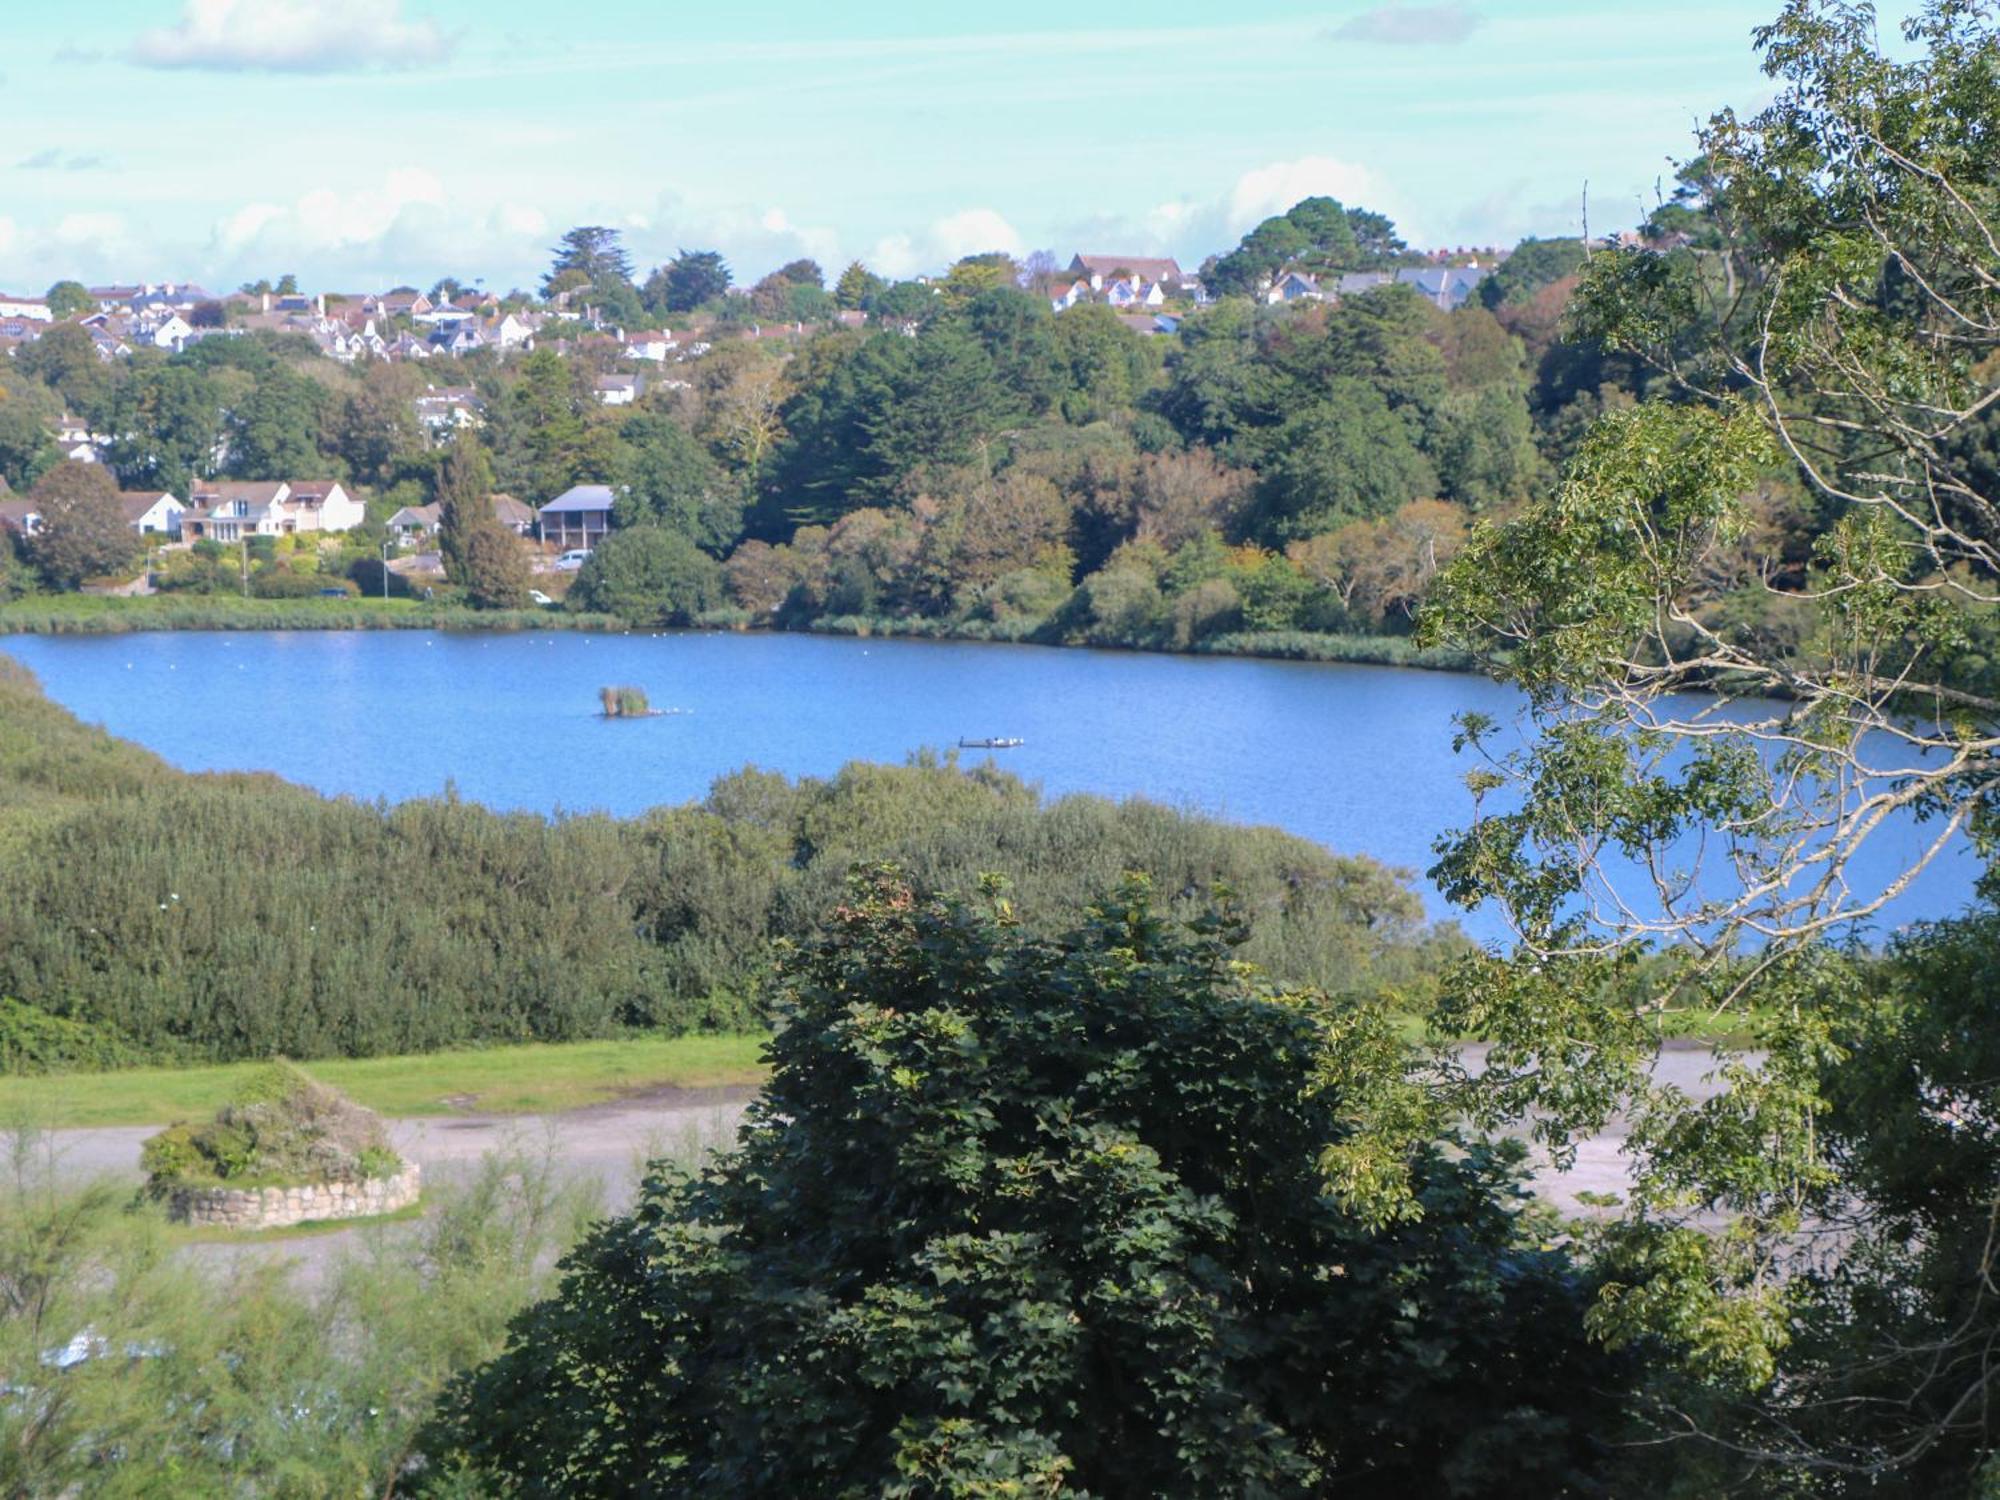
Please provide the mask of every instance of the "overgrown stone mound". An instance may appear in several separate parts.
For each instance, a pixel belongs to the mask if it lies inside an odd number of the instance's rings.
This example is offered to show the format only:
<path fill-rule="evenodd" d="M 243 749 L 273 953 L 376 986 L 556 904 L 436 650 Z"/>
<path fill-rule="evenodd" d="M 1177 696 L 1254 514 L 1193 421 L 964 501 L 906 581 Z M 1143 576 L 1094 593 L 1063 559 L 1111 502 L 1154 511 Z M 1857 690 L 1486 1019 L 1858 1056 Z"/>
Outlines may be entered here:
<path fill-rule="evenodd" d="M 416 1201 L 419 1189 L 418 1169 L 395 1153 L 379 1116 L 288 1063 L 278 1062 L 257 1071 L 237 1097 L 206 1124 L 177 1123 L 147 1141 L 141 1153 L 150 1191 L 166 1199 L 175 1218 L 240 1227 L 268 1227 L 330 1217 L 350 1217 L 394 1211 Z"/>

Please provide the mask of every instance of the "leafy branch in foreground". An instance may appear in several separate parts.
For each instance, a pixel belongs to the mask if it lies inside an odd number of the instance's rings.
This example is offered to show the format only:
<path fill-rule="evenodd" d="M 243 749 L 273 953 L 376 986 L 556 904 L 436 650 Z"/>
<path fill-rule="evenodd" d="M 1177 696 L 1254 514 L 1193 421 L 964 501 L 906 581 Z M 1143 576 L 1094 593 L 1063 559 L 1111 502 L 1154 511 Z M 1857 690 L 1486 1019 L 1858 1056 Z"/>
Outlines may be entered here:
<path fill-rule="evenodd" d="M 2000 1193 L 1990 1157 L 1994 1074 L 1957 1102 L 1932 1091 L 2000 1019 L 1992 969 L 1939 955 L 1991 952 L 1988 915 L 1941 925 L 1888 964 L 1852 946 L 1866 923 L 1958 841 L 1991 853 L 2000 815 L 2000 697 L 1990 659 L 2000 628 L 2000 45 L 1991 5 L 1935 0 L 1907 25 L 1907 61 L 1878 46 L 1872 6 L 1795 0 L 1758 37 L 1779 94 L 1761 114 L 1711 120 L 1666 244 L 1593 256 L 1573 310 L 1574 331 L 1657 370 L 1665 394 L 1600 422 L 1554 495 L 1476 533 L 1441 576 L 1424 629 L 1430 643 L 1474 651 L 1527 694 L 1529 738 L 1468 718 L 1460 746 L 1479 753 L 1474 824 L 1440 843 L 1436 878 L 1460 902 L 1497 901 L 1520 939 L 1513 956 L 1474 956 L 1448 984 L 1439 1024 L 1493 1042 L 1479 1077 L 1461 1079 L 1453 1098 L 1483 1124 L 1522 1119 L 1557 1151 L 1626 1110 L 1637 1179 L 1626 1215 L 1597 1232 L 1609 1284 L 1592 1323 L 1612 1343 L 1662 1336 L 1686 1353 L 1687 1391 L 1658 1401 L 1666 1430 L 1707 1438 L 1733 1484 L 1755 1493 L 1931 1493 L 1926 1484 L 1994 1484 L 2000 1337 L 1992 1256 Z M 1726 1092 L 1700 1104 L 1651 1079 L 1663 1014 L 1743 1011 L 1761 1045 L 1723 1069 Z M 1762 500 L 1778 492 L 1825 520 L 1811 556 L 1743 559 Z M 1859 856 L 1895 824 L 1919 826 L 1916 851 L 1874 880 Z M 1928 1140 L 1921 1168 L 1901 1148 L 1915 1131 Z"/>
<path fill-rule="evenodd" d="M 1562 1250 L 1542 1243 L 1512 1173 L 1518 1149 L 1421 1143 L 1396 1153 L 1415 1212 L 1393 1213 L 1363 1187 L 1345 1202 L 1324 1188 L 1328 1155 L 1347 1163 L 1367 1106 L 1327 1070 L 1343 1007 L 1321 994 L 1263 992 L 1235 956 L 1244 932 L 1226 913 L 1176 927 L 1136 881 L 1094 906 L 1081 929 L 1055 942 L 1027 935 L 1002 903 L 923 902 L 890 871 L 863 879 L 825 938 L 788 964 L 771 1080 L 735 1150 L 698 1175 L 660 1171 L 631 1215 L 602 1227 L 569 1259 L 560 1292 L 517 1321 L 509 1351 L 457 1388 L 430 1446 L 440 1482 L 486 1481 L 505 1494 L 797 1496 L 1601 1494 L 1628 1364 L 1583 1339 L 1586 1292 Z"/>

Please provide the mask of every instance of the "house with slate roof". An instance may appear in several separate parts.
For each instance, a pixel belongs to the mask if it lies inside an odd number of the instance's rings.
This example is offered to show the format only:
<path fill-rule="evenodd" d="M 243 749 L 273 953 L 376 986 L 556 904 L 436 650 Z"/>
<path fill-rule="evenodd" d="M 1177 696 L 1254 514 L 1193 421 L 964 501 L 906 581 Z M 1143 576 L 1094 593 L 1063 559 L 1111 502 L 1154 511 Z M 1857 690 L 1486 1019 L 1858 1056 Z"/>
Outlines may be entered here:
<path fill-rule="evenodd" d="M 538 519 L 541 541 L 560 550 L 594 548 L 611 529 L 611 514 L 616 499 L 609 485 L 575 485 L 539 510 Z"/>

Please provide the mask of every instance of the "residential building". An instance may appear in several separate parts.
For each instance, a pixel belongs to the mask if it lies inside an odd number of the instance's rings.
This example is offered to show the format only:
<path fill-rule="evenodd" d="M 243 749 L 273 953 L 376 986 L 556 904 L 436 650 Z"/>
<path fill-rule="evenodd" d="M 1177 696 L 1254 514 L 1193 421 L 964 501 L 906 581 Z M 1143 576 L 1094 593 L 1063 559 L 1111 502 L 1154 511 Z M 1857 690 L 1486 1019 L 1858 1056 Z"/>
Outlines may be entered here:
<path fill-rule="evenodd" d="M 415 545 L 436 533 L 440 520 L 440 506 L 435 502 L 423 505 L 402 507 L 387 520 L 386 527 L 401 546 L 407 547 Z"/>
<path fill-rule="evenodd" d="M 178 539 L 181 534 L 181 518 L 185 510 L 181 502 L 168 492 L 120 492 L 117 499 L 129 525 L 141 535 L 160 535 Z"/>
<path fill-rule="evenodd" d="M 40 529 L 41 515 L 35 503 L 26 499 L 10 498 L 0 500 L 0 529 L 24 536 L 32 536 Z"/>
<path fill-rule="evenodd" d="M 17 319 L 44 323 L 52 321 L 52 313 L 44 298 L 0 293 L 0 318 Z"/>
<path fill-rule="evenodd" d="M 474 388 L 427 386 L 425 393 L 415 398 L 413 402 L 416 417 L 433 436 L 440 438 L 454 432 L 480 426 L 484 423 L 485 403 Z"/>
<path fill-rule="evenodd" d="M 542 542 L 559 550 L 595 547 L 611 529 L 611 513 L 616 499 L 609 485 L 576 485 L 541 508 L 537 515 Z"/>
<path fill-rule="evenodd" d="M 596 392 L 598 400 L 606 406 L 623 406 L 633 404 L 644 391 L 643 377 L 635 375 L 607 375 L 596 380 Z"/>
<path fill-rule="evenodd" d="M 1130 277 L 1176 289 L 1184 280 L 1184 274 L 1176 261 L 1170 257 L 1155 257 L 1080 253 L 1074 257 L 1067 270 L 1067 274 L 1085 279 L 1093 291 L 1103 291 L 1108 281 Z"/>
<path fill-rule="evenodd" d="M 1270 304 L 1287 303 L 1300 300 L 1322 300 L 1324 295 L 1314 277 L 1295 270 L 1289 270 L 1276 280 L 1264 293 L 1264 300 Z"/>
<path fill-rule="evenodd" d="M 387 527 L 403 546 L 414 545 L 436 534 L 440 526 L 441 506 L 434 502 L 426 505 L 401 508 L 387 520 Z M 527 536 L 533 531 L 537 517 L 532 509 L 511 495 L 496 492 L 490 498 L 496 522 L 517 536 Z"/>
<path fill-rule="evenodd" d="M 302 532 L 344 532 L 362 523 L 366 508 L 335 481 L 217 481 L 197 486 L 182 520 L 183 531 L 196 538 L 232 542 L 256 535 L 287 535 Z"/>

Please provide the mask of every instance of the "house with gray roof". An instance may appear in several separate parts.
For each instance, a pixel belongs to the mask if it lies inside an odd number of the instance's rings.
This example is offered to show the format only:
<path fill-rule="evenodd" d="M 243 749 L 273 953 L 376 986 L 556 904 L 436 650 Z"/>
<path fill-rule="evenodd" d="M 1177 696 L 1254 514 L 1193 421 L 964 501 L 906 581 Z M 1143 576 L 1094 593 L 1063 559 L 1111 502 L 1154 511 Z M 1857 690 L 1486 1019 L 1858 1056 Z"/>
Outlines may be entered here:
<path fill-rule="evenodd" d="M 538 522 L 541 541 L 560 550 L 594 548 L 611 529 L 611 514 L 616 500 L 612 487 L 602 484 L 576 485 L 539 509 Z"/>

